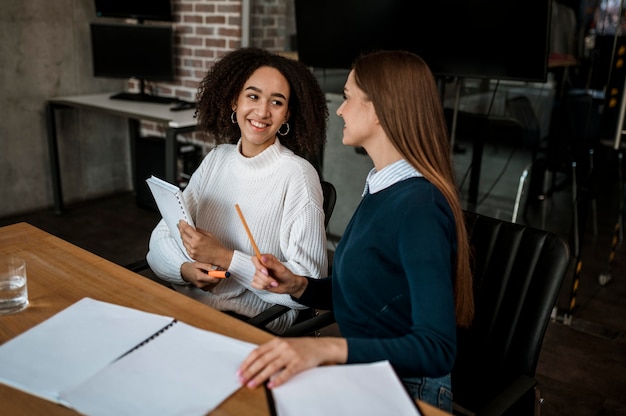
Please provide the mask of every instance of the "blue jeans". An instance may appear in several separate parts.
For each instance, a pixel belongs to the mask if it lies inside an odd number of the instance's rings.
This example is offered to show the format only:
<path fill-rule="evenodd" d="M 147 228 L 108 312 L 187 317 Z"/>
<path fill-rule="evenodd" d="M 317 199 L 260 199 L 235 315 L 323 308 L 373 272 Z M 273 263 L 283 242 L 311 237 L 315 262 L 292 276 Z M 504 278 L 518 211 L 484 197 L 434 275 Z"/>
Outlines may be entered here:
<path fill-rule="evenodd" d="M 453 413 L 453 398 L 451 386 L 451 376 L 449 374 L 440 378 L 428 378 L 424 377 L 408 378 L 403 378 L 402 380 L 412 398 L 423 401 L 429 404 L 445 411 L 449 413 Z"/>

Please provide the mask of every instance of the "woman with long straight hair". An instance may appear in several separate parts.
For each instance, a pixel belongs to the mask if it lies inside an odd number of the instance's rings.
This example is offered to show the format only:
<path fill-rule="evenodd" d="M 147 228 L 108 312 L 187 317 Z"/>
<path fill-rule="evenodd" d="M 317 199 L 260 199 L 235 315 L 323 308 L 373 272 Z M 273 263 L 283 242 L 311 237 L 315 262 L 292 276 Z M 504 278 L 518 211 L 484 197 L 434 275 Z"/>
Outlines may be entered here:
<path fill-rule="evenodd" d="M 344 121 L 342 144 L 364 148 L 375 165 L 368 175 L 363 196 L 336 249 L 331 276 L 318 280 L 294 274 L 270 254 L 252 260 L 257 269 L 252 286 L 275 293 L 287 293 L 306 306 L 333 310 L 342 337 L 296 338 L 277 338 L 255 349 L 241 364 L 238 375 L 243 384 L 253 388 L 268 380 L 268 388 L 277 387 L 302 370 L 326 363 L 361 363 L 388 360 L 413 396 L 452 413 L 451 371 L 456 357 L 456 327 L 470 325 L 474 315 L 469 245 L 454 177 L 447 131 L 443 110 L 433 75 L 423 60 L 415 54 L 398 51 L 380 51 L 359 57 L 349 74 L 344 90 L 344 101 L 336 112 Z"/>

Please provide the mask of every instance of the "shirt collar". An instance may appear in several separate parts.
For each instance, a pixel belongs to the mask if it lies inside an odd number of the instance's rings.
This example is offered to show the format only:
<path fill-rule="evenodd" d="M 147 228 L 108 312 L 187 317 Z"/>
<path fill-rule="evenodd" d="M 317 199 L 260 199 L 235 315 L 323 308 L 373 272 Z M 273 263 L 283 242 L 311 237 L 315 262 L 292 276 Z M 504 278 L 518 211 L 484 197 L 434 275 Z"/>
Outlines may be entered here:
<path fill-rule="evenodd" d="M 362 196 L 365 196 L 368 192 L 372 194 L 379 192 L 403 180 L 414 177 L 424 176 L 419 172 L 405 160 L 402 159 L 387 166 L 380 171 L 376 171 L 374 167 L 368 174 L 364 190 Z"/>

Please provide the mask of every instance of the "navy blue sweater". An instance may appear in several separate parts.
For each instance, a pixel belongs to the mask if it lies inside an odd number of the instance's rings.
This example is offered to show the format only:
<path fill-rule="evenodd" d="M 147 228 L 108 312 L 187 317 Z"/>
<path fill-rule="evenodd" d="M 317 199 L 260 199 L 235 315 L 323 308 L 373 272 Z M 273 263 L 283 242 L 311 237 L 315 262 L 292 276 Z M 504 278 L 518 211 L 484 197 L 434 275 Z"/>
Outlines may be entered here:
<path fill-rule="evenodd" d="M 400 377 L 441 377 L 451 372 L 456 352 L 456 330 L 452 276 L 454 271 L 457 244 L 454 219 L 448 203 L 438 189 L 421 176 L 401 181 L 377 193 L 364 196 L 348 225 L 336 249 L 331 277 L 323 279 L 311 279 L 299 302 L 318 309 L 333 309 L 341 334 L 348 341 L 348 363 L 359 363 L 389 360 Z"/>

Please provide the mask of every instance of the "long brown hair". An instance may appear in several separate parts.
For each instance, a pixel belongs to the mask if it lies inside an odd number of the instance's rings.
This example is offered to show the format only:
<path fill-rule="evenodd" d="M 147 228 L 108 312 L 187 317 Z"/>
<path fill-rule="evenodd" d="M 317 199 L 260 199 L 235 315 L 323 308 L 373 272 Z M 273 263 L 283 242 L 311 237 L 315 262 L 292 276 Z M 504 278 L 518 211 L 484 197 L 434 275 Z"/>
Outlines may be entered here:
<path fill-rule="evenodd" d="M 359 57 L 353 67 L 356 84 L 371 100 L 382 127 L 394 146 L 413 167 L 442 192 L 450 206 L 456 222 L 457 248 L 456 268 L 454 278 L 455 306 L 457 325 L 464 327 L 469 326 L 473 320 L 474 306 L 470 258 L 471 254 L 453 169 L 447 127 L 435 79 L 427 65 L 420 57 L 412 53 L 400 51 L 378 51 Z"/>

